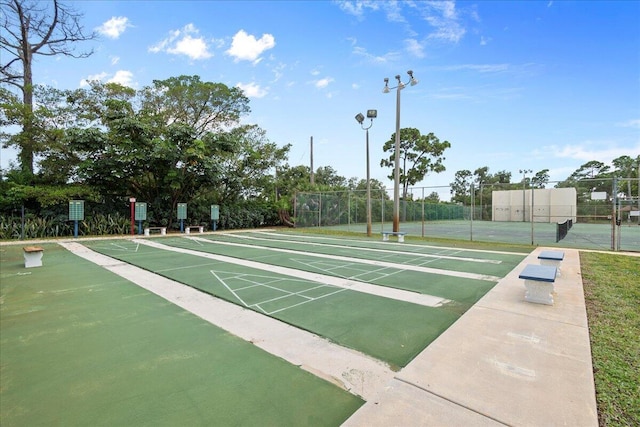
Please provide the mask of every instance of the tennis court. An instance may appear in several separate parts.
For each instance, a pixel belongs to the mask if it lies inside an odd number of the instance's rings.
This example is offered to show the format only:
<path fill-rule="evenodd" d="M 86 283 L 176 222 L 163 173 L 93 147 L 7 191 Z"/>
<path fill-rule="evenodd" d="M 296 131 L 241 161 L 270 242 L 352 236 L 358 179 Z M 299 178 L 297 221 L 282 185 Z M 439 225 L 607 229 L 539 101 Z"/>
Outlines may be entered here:
<path fill-rule="evenodd" d="M 44 419 L 60 424 L 166 424 L 339 425 L 364 403 L 357 388 L 347 389 L 321 375 L 275 356 L 151 292 L 77 256 L 55 244 L 45 244 L 44 267 L 24 270 L 20 246 L 2 247 L 2 425 L 33 425 Z M 524 258 L 524 253 L 464 249 L 411 242 L 401 244 L 362 238 L 353 238 L 285 232 L 222 233 L 142 239 L 106 239 L 79 241 L 83 245 L 110 258 L 112 267 L 135 266 L 203 293 L 201 298 L 213 296 L 267 319 L 278 321 L 396 370 L 403 368 Z M 366 373 L 354 367 L 342 374 L 351 384 L 366 380 Z M 309 354 L 319 350 L 310 345 Z"/>
<path fill-rule="evenodd" d="M 411 235 L 429 238 L 459 239 L 461 240 L 546 246 L 552 246 L 601 250 L 612 250 L 612 223 L 574 223 L 571 229 L 563 240 L 556 242 L 556 223 L 534 222 L 509 222 L 487 221 L 451 220 L 437 220 L 435 221 L 409 221 L 401 223 L 401 230 Z M 640 228 L 637 224 L 623 222 L 616 232 L 617 245 L 621 251 L 640 251 Z M 360 223 L 315 227 L 324 230 L 348 231 L 364 233 L 366 229 L 366 224 Z M 393 225 L 389 222 L 383 223 L 373 223 L 373 234 L 379 233 L 384 230 L 391 230 Z M 310 226 L 307 230 L 314 229 Z"/>

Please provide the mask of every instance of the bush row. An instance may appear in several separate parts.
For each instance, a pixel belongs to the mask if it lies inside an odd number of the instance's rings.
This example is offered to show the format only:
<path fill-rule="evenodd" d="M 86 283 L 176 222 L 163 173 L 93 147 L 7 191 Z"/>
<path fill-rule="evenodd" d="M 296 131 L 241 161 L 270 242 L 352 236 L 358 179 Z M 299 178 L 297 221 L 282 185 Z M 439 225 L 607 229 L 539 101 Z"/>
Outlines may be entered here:
<path fill-rule="evenodd" d="M 220 211 L 220 218 L 217 224 L 217 229 L 232 229 L 253 228 L 279 225 L 279 218 L 275 207 L 267 204 L 254 202 L 243 202 L 245 203 L 231 206 L 221 206 Z M 33 214 L 27 214 L 24 219 L 24 239 L 31 239 L 66 237 L 74 236 L 74 222 L 68 220 L 68 215 L 55 215 L 39 217 Z M 118 235 L 129 234 L 131 225 L 131 218 L 120 213 L 110 214 L 95 213 L 89 214 L 85 213 L 85 221 L 78 221 L 78 234 L 82 236 Z M 0 240 L 20 239 L 23 232 L 22 217 L 14 215 L 0 215 Z M 209 230 L 212 225 L 209 212 L 204 209 L 200 210 L 193 209 L 184 225 L 205 225 Z M 180 229 L 180 222 L 169 224 L 160 224 L 175 230 Z M 145 221 L 141 224 L 143 228 L 154 224 Z M 135 222 L 135 232 L 138 233 L 138 222 Z"/>

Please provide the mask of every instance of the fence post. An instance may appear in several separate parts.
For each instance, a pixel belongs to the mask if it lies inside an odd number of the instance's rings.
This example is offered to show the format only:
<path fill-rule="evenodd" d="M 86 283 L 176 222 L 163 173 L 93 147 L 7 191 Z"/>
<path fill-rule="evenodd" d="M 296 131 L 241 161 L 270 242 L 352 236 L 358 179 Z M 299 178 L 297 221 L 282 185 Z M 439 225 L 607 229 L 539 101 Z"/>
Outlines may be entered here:
<path fill-rule="evenodd" d="M 612 226 L 611 231 L 611 250 L 616 251 L 615 245 L 616 227 L 616 213 L 617 191 L 617 178 L 614 176 L 612 186 L 613 186 L 612 199 L 612 217 L 611 221 Z"/>

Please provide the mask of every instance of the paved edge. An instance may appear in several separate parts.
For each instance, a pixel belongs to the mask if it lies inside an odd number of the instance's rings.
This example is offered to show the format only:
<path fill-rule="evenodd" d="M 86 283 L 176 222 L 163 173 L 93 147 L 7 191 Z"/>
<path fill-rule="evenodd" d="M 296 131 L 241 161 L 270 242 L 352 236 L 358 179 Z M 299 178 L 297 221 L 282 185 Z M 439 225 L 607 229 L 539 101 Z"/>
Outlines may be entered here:
<path fill-rule="evenodd" d="M 539 264 L 537 254 L 546 248 L 537 248 L 477 303 L 388 383 L 380 399 L 368 401 L 343 426 L 436 425 L 525 425 L 538 426 L 569 425 L 598 426 L 590 345 L 578 250 L 564 248 L 565 258 L 561 265 L 562 274 L 555 282 L 554 306 L 548 306 L 524 302 L 524 282 L 517 276 L 527 264 Z"/>

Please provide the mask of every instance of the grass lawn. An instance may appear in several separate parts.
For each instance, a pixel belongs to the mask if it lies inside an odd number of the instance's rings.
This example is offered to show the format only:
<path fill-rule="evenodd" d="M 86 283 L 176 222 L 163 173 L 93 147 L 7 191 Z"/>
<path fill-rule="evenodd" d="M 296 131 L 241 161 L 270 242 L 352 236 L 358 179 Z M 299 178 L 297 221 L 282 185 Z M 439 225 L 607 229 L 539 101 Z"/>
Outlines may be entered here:
<path fill-rule="evenodd" d="M 589 326 L 599 421 L 600 426 L 640 426 L 640 258 L 610 254 L 581 252 L 581 265 Z"/>

